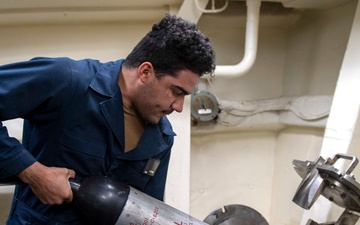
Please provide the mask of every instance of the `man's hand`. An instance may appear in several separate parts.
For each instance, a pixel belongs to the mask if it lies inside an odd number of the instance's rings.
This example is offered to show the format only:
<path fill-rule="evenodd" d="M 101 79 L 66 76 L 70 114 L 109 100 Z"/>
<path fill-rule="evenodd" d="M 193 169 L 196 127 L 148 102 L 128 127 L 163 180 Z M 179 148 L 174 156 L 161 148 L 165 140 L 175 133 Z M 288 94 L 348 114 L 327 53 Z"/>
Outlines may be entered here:
<path fill-rule="evenodd" d="M 18 176 L 23 182 L 28 184 L 37 197 L 41 200 L 42 203 L 52 205 L 57 204 L 61 204 L 65 202 L 72 202 L 73 194 L 70 187 L 69 178 L 75 178 L 75 171 L 64 168 L 52 167 L 47 167 L 43 165 L 36 161 L 35 163 L 20 173 L 19 172 Z"/>

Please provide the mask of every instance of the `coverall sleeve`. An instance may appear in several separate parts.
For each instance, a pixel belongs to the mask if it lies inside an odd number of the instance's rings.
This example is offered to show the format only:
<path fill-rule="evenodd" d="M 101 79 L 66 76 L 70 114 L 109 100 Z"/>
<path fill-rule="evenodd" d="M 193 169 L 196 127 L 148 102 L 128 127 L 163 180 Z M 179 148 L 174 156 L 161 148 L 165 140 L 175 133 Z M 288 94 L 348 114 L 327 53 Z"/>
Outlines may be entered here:
<path fill-rule="evenodd" d="M 10 137 L 6 128 L 1 121 L 19 118 L 28 119 L 30 118 L 36 121 L 52 119 L 56 118 L 57 108 L 59 104 L 55 97 L 59 93 L 62 86 L 59 74 L 66 66 L 66 59 L 34 58 L 32 60 L 0 66 L 0 178 L 4 178 L 12 175 L 16 175 L 34 163 L 36 160 L 24 147 L 16 138 Z"/>

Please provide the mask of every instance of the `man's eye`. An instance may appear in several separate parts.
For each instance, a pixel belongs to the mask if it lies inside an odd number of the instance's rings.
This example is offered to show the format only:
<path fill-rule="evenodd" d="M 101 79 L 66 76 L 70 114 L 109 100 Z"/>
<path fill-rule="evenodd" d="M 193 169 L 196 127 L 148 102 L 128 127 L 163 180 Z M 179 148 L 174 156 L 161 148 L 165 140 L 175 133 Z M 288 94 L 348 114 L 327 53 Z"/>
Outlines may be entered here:
<path fill-rule="evenodd" d="M 176 90 L 174 90 L 172 91 L 174 96 L 180 96 L 182 93 L 183 92 Z"/>

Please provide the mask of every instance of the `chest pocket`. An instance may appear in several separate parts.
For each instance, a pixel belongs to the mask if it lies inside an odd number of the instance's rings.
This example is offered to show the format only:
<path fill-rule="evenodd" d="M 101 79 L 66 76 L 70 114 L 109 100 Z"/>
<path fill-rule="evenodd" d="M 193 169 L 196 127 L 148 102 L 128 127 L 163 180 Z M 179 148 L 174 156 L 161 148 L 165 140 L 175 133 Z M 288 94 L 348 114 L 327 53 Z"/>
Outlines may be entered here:
<path fill-rule="evenodd" d="M 119 164 L 116 170 L 111 176 L 111 177 L 116 178 L 115 179 L 128 184 L 137 189 L 142 190 L 148 183 L 151 177 L 150 176 L 143 173 L 145 167 L 147 162 L 147 160 L 140 160 L 136 161 L 128 160 L 120 160 Z"/>
<path fill-rule="evenodd" d="M 83 176 L 106 175 L 106 145 L 80 136 L 67 131 L 64 131 L 60 137 L 59 142 L 57 154 L 58 154 L 56 166 L 69 168 L 74 169 L 76 173 Z"/>

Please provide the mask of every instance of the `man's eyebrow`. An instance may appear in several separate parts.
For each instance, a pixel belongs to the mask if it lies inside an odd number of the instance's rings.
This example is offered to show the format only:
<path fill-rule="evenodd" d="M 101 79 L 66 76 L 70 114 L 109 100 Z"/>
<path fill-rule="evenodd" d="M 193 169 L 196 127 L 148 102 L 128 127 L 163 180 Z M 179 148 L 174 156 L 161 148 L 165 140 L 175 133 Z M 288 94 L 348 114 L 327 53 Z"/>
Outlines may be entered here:
<path fill-rule="evenodd" d="M 185 95 L 189 95 L 192 94 L 183 88 L 179 86 L 174 86 L 179 90 Z"/>

